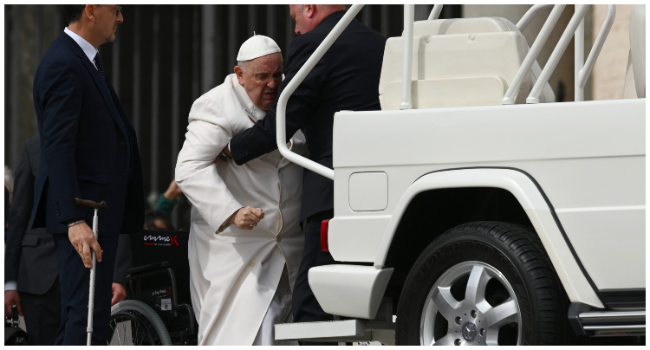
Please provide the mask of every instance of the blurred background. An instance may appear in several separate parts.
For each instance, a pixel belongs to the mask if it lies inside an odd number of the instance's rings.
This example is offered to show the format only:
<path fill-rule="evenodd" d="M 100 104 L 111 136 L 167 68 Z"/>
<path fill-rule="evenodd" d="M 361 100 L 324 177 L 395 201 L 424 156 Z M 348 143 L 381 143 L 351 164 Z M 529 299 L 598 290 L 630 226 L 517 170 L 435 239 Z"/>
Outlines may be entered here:
<path fill-rule="evenodd" d="M 160 194 L 165 192 L 174 176 L 176 159 L 183 143 L 188 114 L 194 100 L 223 81 L 226 75 L 232 72 L 239 47 L 253 32 L 269 36 L 276 40 L 286 56 L 291 39 L 295 36 L 287 5 L 123 5 L 124 23 L 118 27 L 116 42 L 100 46 L 100 50 L 107 74 L 136 130 L 140 147 L 148 209 L 152 209 Z M 40 61 L 50 44 L 66 26 L 62 5 L 4 5 L 5 45 L 5 138 L 5 166 L 14 169 L 20 156 L 24 140 L 38 133 L 32 98 L 33 77 Z M 622 98 L 629 43 L 628 36 L 630 5 L 617 5 L 616 20 L 585 90 L 585 100 Z M 403 28 L 403 5 L 367 5 L 356 18 L 387 37 L 400 36 Z M 531 5 L 444 5 L 441 18 L 497 16 L 506 18 L 516 24 Z M 557 101 L 573 101 L 573 42 L 571 42 L 549 83 L 555 92 Z M 607 13 L 605 4 L 590 7 L 585 20 L 585 58 Z M 543 67 L 574 11 L 574 7 L 569 5 L 537 60 Z M 524 32 L 530 47 L 550 10 L 540 13 Z M 182 197 L 172 214 L 172 221 L 176 228 L 189 205 Z M 433 5 L 415 5 L 415 20 L 426 20 Z"/>

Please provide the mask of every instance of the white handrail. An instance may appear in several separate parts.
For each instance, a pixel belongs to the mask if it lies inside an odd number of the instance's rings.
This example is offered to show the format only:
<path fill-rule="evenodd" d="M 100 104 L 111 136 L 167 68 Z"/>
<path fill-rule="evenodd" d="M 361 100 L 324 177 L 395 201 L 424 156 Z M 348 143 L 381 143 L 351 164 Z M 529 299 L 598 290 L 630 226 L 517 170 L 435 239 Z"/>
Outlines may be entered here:
<path fill-rule="evenodd" d="M 443 6 L 442 4 L 435 4 L 427 20 L 434 20 L 438 19 L 441 13 Z"/>
<path fill-rule="evenodd" d="M 574 14 L 556 46 L 531 91 L 526 101 L 529 104 L 539 103 L 539 95 L 540 95 L 544 85 L 548 82 L 550 76 L 557 66 L 561 57 L 580 23 L 584 17 L 587 10 L 590 5 L 576 5 L 577 7 L 575 14 Z"/>
<path fill-rule="evenodd" d="M 579 82 L 579 78 L 580 72 L 584 65 L 584 23 L 585 21 L 583 17 L 575 33 L 574 38 L 574 101 L 584 101 L 584 89 L 580 86 Z M 577 7 L 574 9 L 577 10 Z"/>
<path fill-rule="evenodd" d="M 555 6 L 551 4 L 539 4 L 537 5 L 533 5 L 524 15 L 516 25 L 520 31 L 523 31 L 530 23 L 534 15 L 540 10 L 550 7 Z"/>
<path fill-rule="evenodd" d="M 555 5 L 537 37 L 512 81 L 502 100 L 502 105 L 510 105 L 514 104 L 514 97 L 525 77 L 528 73 L 540 53 L 542 48 L 560 17 L 566 5 Z M 530 9 L 527 13 L 530 13 Z"/>
<path fill-rule="evenodd" d="M 356 4 L 351 7 L 318 47 L 307 61 L 301 68 L 284 90 L 278 100 L 276 122 L 276 140 L 278 149 L 283 156 L 289 160 L 307 169 L 333 180 L 334 178 L 334 171 L 307 158 L 301 156 L 289 150 L 286 143 L 286 109 L 289 98 L 310 72 L 343 31 L 360 11 L 364 5 Z"/>
<path fill-rule="evenodd" d="M 402 94 L 402 100 L 399 109 L 402 110 L 412 109 L 411 99 L 412 63 L 413 37 L 414 7 L 414 5 L 408 5 L 404 5 L 404 42 L 403 47 L 404 51 L 403 56 L 403 61 Z"/>
<path fill-rule="evenodd" d="M 579 74 L 579 79 L 580 87 L 583 89 L 592 71 L 595 64 L 596 60 L 600 53 L 611 28 L 614 22 L 616 14 L 616 5 L 608 5 L 608 12 L 607 16 L 595 41 L 587 60 L 584 65 Z"/>

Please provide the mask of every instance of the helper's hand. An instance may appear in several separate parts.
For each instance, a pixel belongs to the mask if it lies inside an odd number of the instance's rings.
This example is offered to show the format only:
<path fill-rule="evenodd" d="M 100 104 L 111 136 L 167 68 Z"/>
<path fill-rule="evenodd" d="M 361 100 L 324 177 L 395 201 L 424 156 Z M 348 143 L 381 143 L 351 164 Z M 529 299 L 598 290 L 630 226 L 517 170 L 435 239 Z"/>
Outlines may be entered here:
<path fill-rule="evenodd" d="M 232 155 L 229 148 L 229 145 L 226 145 L 222 151 L 223 152 L 230 158 L 232 158 Z"/>
<path fill-rule="evenodd" d="M 178 196 L 182 194 L 182 192 L 178 186 L 175 180 L 172 180 L 168 188 L 164 194 L 164 197 L 169 200 L 175 200 Z"/>
<path fill-rule="evenodd" d="M 86 268 L 92 268 L 92 261 L 91 248 L 95 253 L 97 262 L 101 262 L 103 251 L 94 236 L 93 232 L 89 226 L 84 222 L 73 226 L 68 229 L 68 233 L 69 239 L 72 245 L 81 257 Z"/>
<path fill-rule="evenodd" d="M 23 310 L 22 303 L 18 290 L 6 290 L 5 293 L 5 317 L 10 317 L 12 313 L 12 305 L 17 305 L 17 308 L 19 315 L 24 316 Z"/>
<path fill-rule="evenodd" d="M 232 159 L 232 157 L 230 152 L 228 149 L 228 144 L 217 157 L 214 161 L 214 164 L 218 165 L 218 164 L 222 162 L 226 162 L 230 159 Z"/>
<path fill-rule="evenodd" d="M 265 215 L 262 209 L 248 206 L 247 207 L 241 208 L 232 215 L 228 220 L 229 224 L 233 224 L 240 229 L 246 230 L 250 230 L 259 223 L 259 222 Z"/>
<path fill-rule="evenodd" d="M 114 282 L 113 284 L 112 282 L 112 295 L 111 306 L 126 299 L 127 295 L 125 288 L 122 284 Z"/>

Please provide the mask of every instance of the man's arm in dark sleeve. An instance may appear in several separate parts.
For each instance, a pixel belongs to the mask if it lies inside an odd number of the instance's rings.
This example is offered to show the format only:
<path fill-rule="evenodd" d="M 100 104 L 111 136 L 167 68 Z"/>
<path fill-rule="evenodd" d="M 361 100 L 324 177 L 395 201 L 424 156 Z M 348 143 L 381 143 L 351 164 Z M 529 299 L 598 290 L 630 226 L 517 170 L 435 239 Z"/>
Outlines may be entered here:
<path fill-rule="evenodd" d="M 128 269 L 132 266 L 132 262 L 130 242 L 130 235 L 124 234 L 120 234 L 118 238 L 118 243 L 116 256 L 115 261 L 113 283 L 119 283 L 125 286 L 125 282 L 126 278 Z"/>
<path fill-rule="evenodd" d="M 76 173 L 75 152 L 79 120 L 81 112 L 83 88 L 78 75 L 78 69 L 73 66 L 74 62 L 66 62 L 59 60 L 51 64 L 44 73 L 45 77 L 40 84 L 36 93 L 43 106 L 42 149 L 41 157 L 44 157 L 48 172 L 49 193 L 57 204 L 58 220 L 62 225 L 84 218 L 83 208 L 74 204 L 74 198 L 80 196 Z"/>
<path fill-rule="evenodd" d="M 18 277 L 18 271 L 23 237 L 27 228 L 33 204 L 34 188 L 34 179 L 32 173 L 30 160 L 26 145 L 24 145 L 23 150 L 18 163 L 15 174 L 13 205 L 9 214 L 5 261 L 5 283 L 9 281 L 16 281 Z"/>
<path fill-rule="evenodd" d="M 257 122 L 254 126 L 233 137 L 230 142 L 230 151 L 236 164 L 241 165 L 251 160 L 277 149 L 276 134 L 276 104 L 261 121 Z M 299 86 L 288 101 L 286 115 L 286 143 L 290 140 L 296 131 L 304 127 L 311 113 L 315 108 L 316 103 L 325 74 L 324 64 L 319 63 Z M 306 40 L 302 36 L 292 40 L 285 66 L 285 78 L 279 90 L 280 95 L 289 83 L 319 45 Z"/>

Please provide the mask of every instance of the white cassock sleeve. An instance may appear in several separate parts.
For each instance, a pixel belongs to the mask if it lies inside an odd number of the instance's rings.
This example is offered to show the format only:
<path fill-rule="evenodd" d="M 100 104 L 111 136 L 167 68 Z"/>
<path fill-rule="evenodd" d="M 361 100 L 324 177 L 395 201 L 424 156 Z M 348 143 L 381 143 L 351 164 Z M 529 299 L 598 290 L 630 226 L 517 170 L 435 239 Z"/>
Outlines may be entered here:
<path fill-rule="evenodd" d="M 231 126 L 224 114 L 217 104 L 209 98 L 203 96 L 196 100 L 191 109 L 189 116 L 189 123 L 183 147 L 179 154 L 175 171 L 175 179 L 178 186 L 214 232 L 218 233 L 227 219 L 237 210 L 243 207 L 234 197 L 218 174 L 216 165 L 213 163 L 221 151 L 228 143 L 232 136 Z"/>

